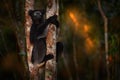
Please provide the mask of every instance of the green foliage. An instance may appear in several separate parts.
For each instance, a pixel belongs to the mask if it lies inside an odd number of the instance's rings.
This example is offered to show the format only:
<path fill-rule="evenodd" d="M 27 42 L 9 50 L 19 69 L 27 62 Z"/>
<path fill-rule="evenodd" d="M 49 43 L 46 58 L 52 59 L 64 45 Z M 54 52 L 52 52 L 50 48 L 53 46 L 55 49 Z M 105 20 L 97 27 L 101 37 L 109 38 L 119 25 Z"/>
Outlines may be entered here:
<path fill-rule="evenodd" d="M 109 45 L 110 48 L 109 49 L 109 54 L 116 55 L 114 54 L 119 53 L 119 47 L 120 43 L 119 45 L 119 39 L 117 34 L 112 34 L 111 36 L 110 34 Z"/>

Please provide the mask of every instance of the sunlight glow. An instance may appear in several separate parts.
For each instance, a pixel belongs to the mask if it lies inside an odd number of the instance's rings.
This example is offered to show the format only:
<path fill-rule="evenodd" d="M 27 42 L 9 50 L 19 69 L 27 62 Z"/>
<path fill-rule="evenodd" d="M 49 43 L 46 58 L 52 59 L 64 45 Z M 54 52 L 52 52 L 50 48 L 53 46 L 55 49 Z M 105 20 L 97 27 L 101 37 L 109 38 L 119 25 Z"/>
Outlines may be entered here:
<path fill-rule="evenodd" d="M 88 32 L 89 30 L 89 26 L 88 25 L 84 25 L 84 32 Z"/>
<path fill-rule="evenodd" d="M 95 48 L 96 42 L 95 44 L 94 39 L 92 39 L 88 32 L 92 31 L 91 30 L 91 26 L 87 24 L 90 23 L 85 19 L 84 18 L 86 17 L 81 16 L 79 12 L 79 15 L 78 12 L 72 11 L 74 12 L 70 11 L 69 12 L 69 16 L 73 23 L 73 27 L 72 25 L 73 29 L 75 29 L 75 33 L 77 34 L 81 34 L 79 35 L 81 36 L 85 39 L 85 43 L 84 43 L 87 53 L 89 53 L 95 49 Z M 78 15 L 80 17 L 77 17 L 77 13 Z M 70 24 L 71 24 L 71 23 L 70 22 Z"/>
<path fill-rule="evenodd" d="M 90 51 L 94 48 L 94 44 L 92 40 L 88 37 L 86 39 L 86 43 L 85 43 L 87 51 Z"/>
<path fill-rule="evenodd" d="M 86 40 L 86 44 L 90 45 L 88 46 L 92 48 L 93 47 L 93 43 L 91 39 L 88 37 Z"/>
<path fill-rule="evenodd" d="M 69 14 L 69 15 L 73 22 L 75 23 L 76 27 L 80 26 L 79 25 L 79 24 L 75 16 L 71 11 Z"/>

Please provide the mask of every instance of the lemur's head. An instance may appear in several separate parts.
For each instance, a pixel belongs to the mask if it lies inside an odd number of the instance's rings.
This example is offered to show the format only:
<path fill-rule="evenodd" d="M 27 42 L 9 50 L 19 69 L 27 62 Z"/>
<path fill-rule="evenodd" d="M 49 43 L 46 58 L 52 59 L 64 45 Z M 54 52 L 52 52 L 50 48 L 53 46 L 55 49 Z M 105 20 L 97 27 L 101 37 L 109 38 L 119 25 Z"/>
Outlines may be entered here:
<path fill-rule="evenodd" d="M 44 16 L 46 11 L 44 10 L 29 10 L 29 12 L 28 13 L 31 18 L 34 24 L 35 23 L 38 22 L 36 23 L 41 22 L 44 20 Z"/>

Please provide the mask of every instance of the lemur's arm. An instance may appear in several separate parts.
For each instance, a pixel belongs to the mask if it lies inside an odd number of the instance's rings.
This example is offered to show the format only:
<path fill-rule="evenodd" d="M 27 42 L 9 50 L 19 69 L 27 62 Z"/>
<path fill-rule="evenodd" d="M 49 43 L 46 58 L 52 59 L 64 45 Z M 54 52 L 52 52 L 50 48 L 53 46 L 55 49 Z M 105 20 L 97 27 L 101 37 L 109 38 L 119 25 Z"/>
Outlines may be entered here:
<path fill-rule="evenodd" d="M 57 15 L 54 15 L 45 20 L 45 22 L 44 22 L 39 25 L 38 26 L 38 31 L 39 29 L 42 30 L 41 32 L 45 30 L 47 26 L 47 25 L 51 23 L 56 25 L 57 29 L 59 27 L 59 23 L 57 19 Z"/>
<path fill-rule="evenodd" d="M 43 29 L 44 32 L 40 34 L 38 32 L 38 36 L 37 39 L 44 38 L 47 36 L 48 28 L 48 26 L 44 31 Z"/>
<path fill-rule="evenodd" d="M 44 22 L 39 25 L 38 25 L 37 29 L 38 28 L 37 30 L 38 34 L 37 32 L 38 38 L 39 39 L 43 37 L 46 37 L 48 29 L 47 28 L 50 23 L 55 24 L 57 28 L 59 25 L 59 23 L 57 19 L 57 15 L 54 15 L 49 18 L 44 21 L 46 22 Z"/>

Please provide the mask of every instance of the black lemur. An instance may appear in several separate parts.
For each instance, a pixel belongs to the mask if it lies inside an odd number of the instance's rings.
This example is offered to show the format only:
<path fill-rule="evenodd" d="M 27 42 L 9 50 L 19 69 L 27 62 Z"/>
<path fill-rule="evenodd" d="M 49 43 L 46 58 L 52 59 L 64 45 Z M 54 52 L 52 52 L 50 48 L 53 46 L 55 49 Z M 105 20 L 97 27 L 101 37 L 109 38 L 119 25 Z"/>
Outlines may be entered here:
<path fill-rule="evenodd" d="M 40 63 L 44 61 L 46 61 L 53 58 L 53 55 L 51 54 L 46 55 L 46 49 L 47 51 L 46 46 L 46 38 L 47 30 L 46 30 L 48 26 L 50 23 L 56 25 L 57 29 L 59 27 L 59 23 L 57 19 L 57 15 L 54 15 L 50 17 L 47 19 L 45 19 L 45 12 L 47 11 L 43 10 L 31 10 L 28 12 L 30 17 L 31 17 L 32 21 L 32 25 L 30 31 L 30 41 L 32 45 L 33 43 L 33 47 L 31 61 L 33 64 L 36 63 Z M 58 50 L 57 51 L 58 53 Z"/>

